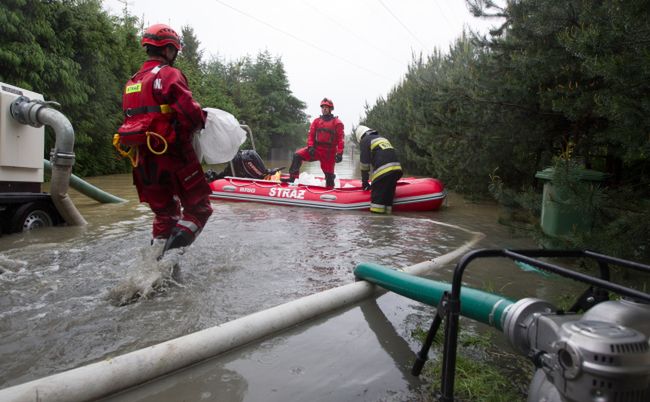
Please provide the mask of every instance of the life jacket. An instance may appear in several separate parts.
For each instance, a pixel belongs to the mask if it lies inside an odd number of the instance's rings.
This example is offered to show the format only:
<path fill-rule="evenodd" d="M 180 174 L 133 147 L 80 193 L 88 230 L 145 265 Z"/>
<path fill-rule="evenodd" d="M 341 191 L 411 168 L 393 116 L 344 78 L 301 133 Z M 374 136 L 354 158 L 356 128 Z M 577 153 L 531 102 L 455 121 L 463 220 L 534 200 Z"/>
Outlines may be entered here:
<path fill-rule="evenodd" d="M 154 136 L 156 145 L 164 140 L 168 145 L 174 143 L 176 136 L 172 123 L 174 116 L 172 108 L 167 104 L 159 104 L 154 97 L 153 93 L 154 87 L 160 88 L 160 80 L 157 75 L 167 65 L 158 65 L 150 70 L 136 73 L 126 84 L 123 99 L 123 108 L 125 120 L 118 130 L 120 145 L 133 146 L 147 143 L 148 137 Z M 149 137 L 150 147 L 153 141 Z"/>
<path fill-rule="evenodd" d="M 334 116 L 332 118 L 326 119 L 321 116 L 319 126 L 315 129 L 314 138 L 314 146 L 320 146 L 331 147 L 336 145 L 337 140 L 336 129 L 336 125 L 338 122 L 338 118 Z"/>

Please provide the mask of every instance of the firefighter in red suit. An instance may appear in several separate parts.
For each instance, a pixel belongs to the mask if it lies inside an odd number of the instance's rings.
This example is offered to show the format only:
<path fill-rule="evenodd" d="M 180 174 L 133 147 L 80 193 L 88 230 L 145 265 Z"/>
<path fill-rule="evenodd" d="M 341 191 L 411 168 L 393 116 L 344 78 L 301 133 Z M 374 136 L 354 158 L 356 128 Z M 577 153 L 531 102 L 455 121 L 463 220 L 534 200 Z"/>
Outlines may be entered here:
<path fill-rule="evenodd" d="M 289 181 L 292 182 L 299 177 L 300 169 L 303 161 L 320 161 L 320 165 L 326 180 L 326 186 L 333 189 L 335 176 L 334 171 L 335 163 L 341 162 L 344 148 L 344 125 L 338 118 L 331 113 L 334 108 L 333 102 L 329 98 L 324 98 L 320 104 L 322 115 L 314 120 L 311 124 L 307 140 L 307 146 L 297 150 L 294 156 L 289 170 L 290 176 Z"/>
<path fill-rule="evenodd" d="M 141 43 L 146 49 L 148 57 L 140 69 L 126 84 L 123 98 L 124 122 L 118 131 L 120 145 L 135 149 L 133 176 L 140 201 L 148 203 L 155 216 L 153 221 L 152 242 L 165 242 L 163 253 L 169 249 L 187 246 L 192 243 L 203 228 L 212 212 L 209 199 L 210 189 L 201 166 L 192 145 L 192 139 L 195 131 L 204 127 L 206 115 L 201 107 L 193 98 L 184 74 L 172 66 L 182 46 L 179 35 L 167 25 L 157 23 L 145 31 Z"/>

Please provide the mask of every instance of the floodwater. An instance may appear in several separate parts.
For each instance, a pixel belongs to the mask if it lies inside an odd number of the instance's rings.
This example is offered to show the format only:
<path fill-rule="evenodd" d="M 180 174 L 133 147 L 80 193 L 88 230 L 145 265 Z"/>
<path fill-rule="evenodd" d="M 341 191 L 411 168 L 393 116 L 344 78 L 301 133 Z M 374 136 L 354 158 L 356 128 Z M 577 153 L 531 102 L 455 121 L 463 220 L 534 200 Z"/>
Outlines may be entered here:
<path fill-rule="evenodd" d="M 72 190 L 70 195 L 89 224 L 85 227 L 49 228 L 0 238 L 0 316 L 0 389 L 125 353 L 223 323 L 277 305 L 354 281 L 353 269 L 360 262 L 374 262 L 391 267 L 406 267 L 449 252 L 470 240 L 470 231 L 486 234 L 479 246 L 493 248 L 529 248 L 537 246 L 528 239 L 514 236 L 509 228 L 497 224 L 499 209 L 492 204 L 469 203 L 451 193 L 448 204 L 441 211 L 380 216 L 360 211 L 339 211 L 230 202 L 213 202 L 214 212 L 200 238 L 179 257 L 180 283 L 150 298 L 120 307 L 109 301 L 108 294 L 131 274 L 134 260 L 149 243 L 152 216 L 147 206 L 138 203 L 130 175 L 114 175 L 86 179 L 101 189 L 128 200 L 125 204 L 100 204 Z M 428 328 L 431 308 L 390 293 L 379 298 L 314 321 L 253 345 L 232 352 L 119 397 L 115 400 L 212 400 L 216 401 L 367 400 L 413 400 L 423 385 L 408 373 L 419 344 L 409 334 L 422 320 Z M 490 261 L 480 268 L 468 270 L 467 281 L 475 287 L 488 287 L 514 299 L 527 296 L 548 298 L 562 291 L 562 286 L 526 272 L 517 271 L 512 265 Z M 341 178 L 358 175 L 355 163 L 348 153 L 336 171 Z M 447 266 L 432 275 L 435 279 L 449 280 L 453 266 Z M 303 170 L 318 173 L 317 163 L 304 165 Z M 287 166 L 286 160 L 268 166 Z"/>

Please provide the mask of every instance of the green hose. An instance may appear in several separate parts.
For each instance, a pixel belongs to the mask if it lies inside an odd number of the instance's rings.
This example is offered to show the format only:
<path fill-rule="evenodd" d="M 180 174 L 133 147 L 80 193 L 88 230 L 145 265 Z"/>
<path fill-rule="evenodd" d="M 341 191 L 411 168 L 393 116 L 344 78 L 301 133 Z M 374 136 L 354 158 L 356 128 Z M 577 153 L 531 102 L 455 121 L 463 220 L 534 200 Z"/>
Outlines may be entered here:
<path fill-rule="evenodd" d="M 378 285 L 386 289 L 420 302 L 433 306 L 437 306 L 445 291 L 451 291 L 451 284 L 419 277 L 371 263 L 362 263 L 355 268 L 354 273 L 356 277 Z M 460 294 L 460 314 L 464 316 L 489 325 L 502 331 L 502 322 L 505 309 L 515 302 L 501 296 L 467 287 L 463 287 Z"/>
<path fill-rule="evenodd" d="M 85 195 L 93 199 L 102 203 L 119 203 L 126 202 L 127 200 L 117 197 L 98 188 L 76 176 L 72 173 L 69 180 L 71 187 Z M 44 158 L 44 167 L 47 172 L 51 173 L 52 167 L 51 162 Z"/>

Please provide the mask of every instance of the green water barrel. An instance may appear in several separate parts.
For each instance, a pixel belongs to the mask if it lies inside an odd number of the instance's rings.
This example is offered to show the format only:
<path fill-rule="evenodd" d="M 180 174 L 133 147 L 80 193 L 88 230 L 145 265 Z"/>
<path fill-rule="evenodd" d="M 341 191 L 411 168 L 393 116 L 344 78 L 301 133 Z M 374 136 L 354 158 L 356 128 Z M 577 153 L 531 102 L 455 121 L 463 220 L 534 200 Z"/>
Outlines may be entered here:
<path fill-rule="evenodd" d="M 591 230 L 593 220 L 593 216 L 591 212 L 571 203 L 567 194 L 552 183 L 554 171 L 554 167 L 549 167 L 536 173 L 535 177 L 544 180 L 540 225 L 544 233 L 554 237 L 565 236 L 581 232 L 587 232 Z M 579 172 L 579 180 L 597 183 L 604 181 L 608 174 L 588 169 L 584 169 Z"/>

